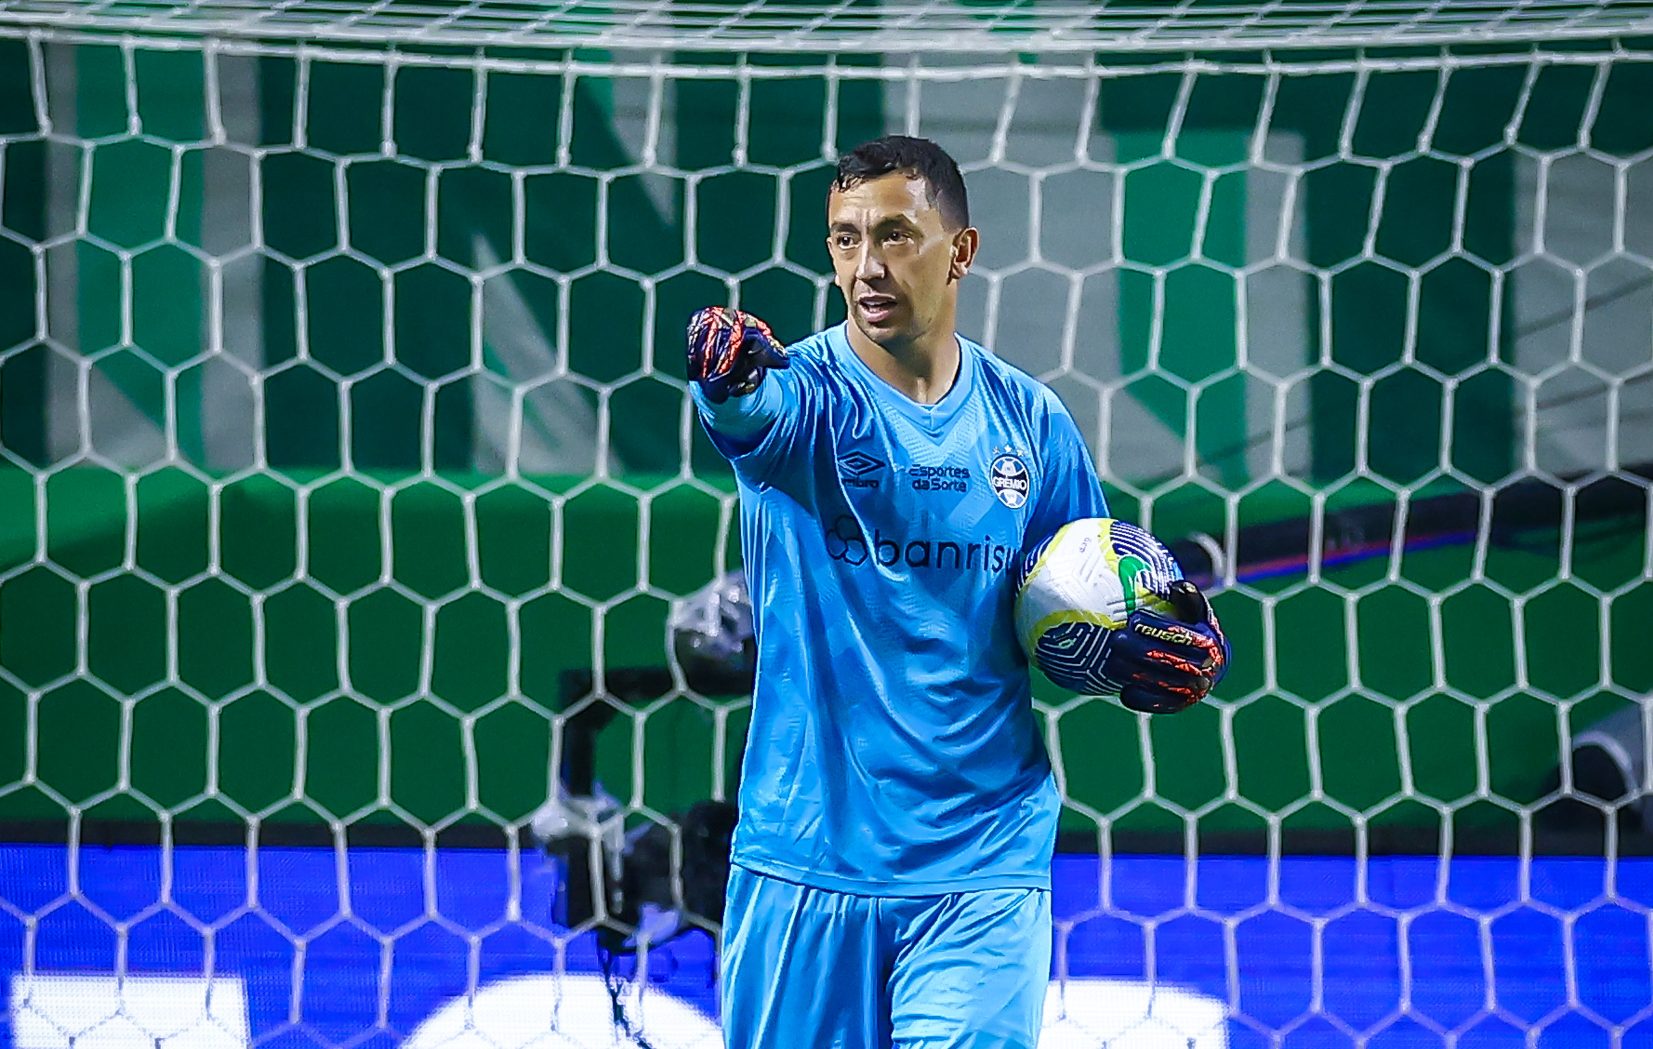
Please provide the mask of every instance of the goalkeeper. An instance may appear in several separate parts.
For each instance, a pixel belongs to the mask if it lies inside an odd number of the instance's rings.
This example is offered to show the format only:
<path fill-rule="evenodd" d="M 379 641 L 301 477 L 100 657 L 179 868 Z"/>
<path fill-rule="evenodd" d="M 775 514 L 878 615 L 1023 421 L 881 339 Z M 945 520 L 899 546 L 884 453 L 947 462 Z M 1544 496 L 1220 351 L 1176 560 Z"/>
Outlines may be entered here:
<path fill-rule="evenodd" d="M 1035 1047 L 1051 959 L 1050 867 L 1061 801 L 1032 708 L 1028 665 L 1012 630 L 1012 576 L 1021 549 L 1072 519 L 1107 515 L 1103 495 L 1077 425 L 1051 390 L 955 332 L 958 289 L 979 247 L 958 165 L 933 142 L 894 135 L 864 144 L 841 159 L 828 196 L 827 247 L 850 320 L 785 349 L 757 317 L 721 306 L 698 311 L 688 326 L 688 376 L 702 422 L 737 474 L 758 652 L 752 717 L 744 760 L 724 926 L 722 1016 L 728 1049 L 816 1047 Z M 1127 707 L 1169 713 L 1200 701 L 1223 673 L 1228 649 L 1202 594 L 1186 583 L 1173 597 L 1181 622 L 1137 611 L 1107 656 Z"/>

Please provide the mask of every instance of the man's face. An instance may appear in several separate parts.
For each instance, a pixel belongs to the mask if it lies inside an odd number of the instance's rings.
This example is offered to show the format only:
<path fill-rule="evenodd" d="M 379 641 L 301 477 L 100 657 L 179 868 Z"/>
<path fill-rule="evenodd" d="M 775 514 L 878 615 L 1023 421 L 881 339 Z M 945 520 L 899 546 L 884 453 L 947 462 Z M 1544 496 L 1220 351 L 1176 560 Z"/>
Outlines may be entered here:
<path fill-rule="evenodd" d="M 850 318 L 869 339 L 882 346 L 907 346 L 931 333 L 938 324 L 951 325 L 957 280 L 967 272 L 978 236 L 974 230 L 949 230 L 939 209 L 929 201 L 925 181 L 896 172 L 831 192 L 828 202 L 828 243 L 837 285 L 845 298 Z"/>

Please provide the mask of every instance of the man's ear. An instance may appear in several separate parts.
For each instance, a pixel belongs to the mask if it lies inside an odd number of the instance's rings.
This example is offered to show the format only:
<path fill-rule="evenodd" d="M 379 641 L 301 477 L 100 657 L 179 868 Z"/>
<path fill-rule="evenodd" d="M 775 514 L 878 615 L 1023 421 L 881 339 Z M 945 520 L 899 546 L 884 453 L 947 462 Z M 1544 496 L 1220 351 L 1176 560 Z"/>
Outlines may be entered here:
<path fill-rule="evenodd" d="M 949 276 L 954 280 L 960 280 L 967 274 L 979 248 L 980 240 L 979 231 L 973 227 L 968 227 L 955 234 L 952 246 L 952 259 Z"/>

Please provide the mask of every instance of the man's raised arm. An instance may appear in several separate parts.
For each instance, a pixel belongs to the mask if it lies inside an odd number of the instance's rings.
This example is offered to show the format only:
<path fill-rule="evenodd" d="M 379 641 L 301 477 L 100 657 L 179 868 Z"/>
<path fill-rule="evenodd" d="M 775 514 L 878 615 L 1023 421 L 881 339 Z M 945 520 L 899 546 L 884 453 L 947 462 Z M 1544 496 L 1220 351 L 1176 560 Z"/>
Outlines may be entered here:
<path fill-rule="evenodd" d="M 706 425 L 718 435 L 743 445 L 758 441 L 780 415 L 786 401 L 774 382 L 763 382 L 769 368 L 787 368 L 790 362 L 785 349 L 762 320 L 740 310 L 715 306 L 698 310 L 690 320 L 687 337 L 687 375 L 696 404 Z"/>

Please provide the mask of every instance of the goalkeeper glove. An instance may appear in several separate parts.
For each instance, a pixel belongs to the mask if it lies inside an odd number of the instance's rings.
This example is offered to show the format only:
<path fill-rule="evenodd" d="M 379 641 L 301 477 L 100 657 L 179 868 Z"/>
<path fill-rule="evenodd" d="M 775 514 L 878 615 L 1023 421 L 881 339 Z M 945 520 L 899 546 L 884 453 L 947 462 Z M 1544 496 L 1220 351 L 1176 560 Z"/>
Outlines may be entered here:
<path fill-rule="evenodd" d="M 1176 618 L 1142 608 L 1129 615 L 1125 628 L 1113 636 L 1104 663 L 1104 674 L 1111 680 L 1121 682 L 1121 703 L 1131 710 L 1147 713 L 1176 713 L 1200 702 L 1225 675 L 1230 653 L 1228 643 L 1204 593 L 1190 580 L 1173 581 L 1167 594 Z"/>
<path fill-rule="evenodd" d="M 731 396 L 740 397 L 754 392 L 769 368 L 787 368 L 790 363 L 786 350 L 763 321 L 743 311 L 724 307 L 708 307 L 698 311 L 690 318 L 687 341 L 687 378 L 698 384 L 712 402 L 721 404 Z"/>

